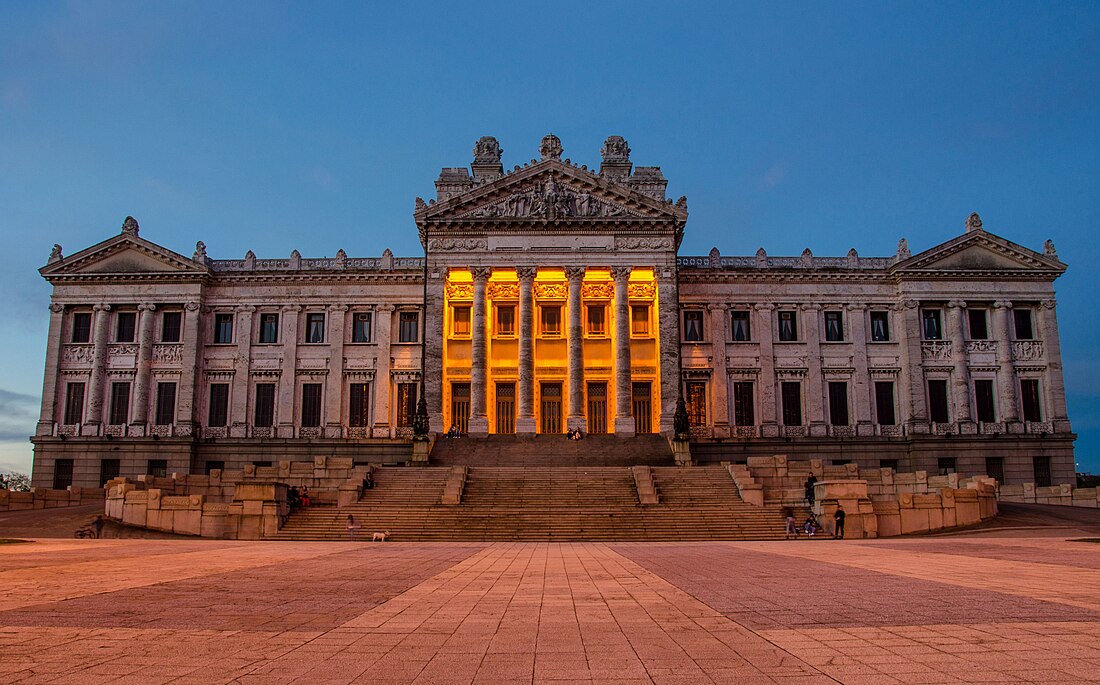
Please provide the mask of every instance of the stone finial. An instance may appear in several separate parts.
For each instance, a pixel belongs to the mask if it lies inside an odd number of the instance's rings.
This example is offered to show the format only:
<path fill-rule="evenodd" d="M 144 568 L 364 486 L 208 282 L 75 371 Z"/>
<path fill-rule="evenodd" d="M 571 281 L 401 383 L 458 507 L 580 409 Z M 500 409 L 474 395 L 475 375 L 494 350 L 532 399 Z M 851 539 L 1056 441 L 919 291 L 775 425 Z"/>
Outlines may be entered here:
<path fill-rule="evenodd" d="M 972 212 L 968 217 L 966 221 L 966 232 L 978 231 L 983 229 L 982 221 L 978 213 Z"/>
<path fill-rule="evenodd" d="M 804 267 L 812 267 L 813 263 L 813 255 L 811 250 L 807 247 L 801 254 L 801 262 Z"/>
<path fill-rule="evenodd" d="M 250 250 L 248 250 L 244 258 L 246 260 L 255 260 L 256 258 L 254 251 Z"/>
<path fill-rule="evenodd" d="M 347 265 L 347 254 L 344 249 L 340 248 L 336 253 L 335 258 L 335 266 L 339 269 L 346 269 Z"/>
<path fill-rule="evenodd" d="M 54 244 L 49 257 L 48 263 L 54 263 L 63 260 L 62 247 L 60 244 Z"/>
<path fill-rule="evenodd" d="M 499 144 L 498 140 L 492 136 L 483 136 L 476 141 L 473 150 L 475 165 L 484 164 L 500 165 L 503 151 Z"/>
<path fill-rule="evenodd" d="M 629 163 L 629 158 L 631 151 L 627 141 L 621 136 L 609 136 L 605 141 L 601 150 L 602 160 L 605 164 L 612 163 L 616 164 Z"/>
<path fill-rule="evenodd" d="M 910 258 L 911 254 L 908 246 L 907 239 L 903 237 L 898 242 L 896 256 L 897 260 L 901 260 Z"/>
<path fill-rule="evenodd" d="M 849 268 L 857 268 L 859 264 L 859 257 L 858 253 L 854 247 L 848 251 L 847 255 L 847 259 Z"/>
<path fill-rule="evenodd" d="M 127 235 L 138 237 L 140 228 L 138 222 L 131 216 L 127 216 L 124 221 L 121 228 L 121 233 Z"/>
<path fill-rule="evenodd" d="M 675 207 L 682 210 L 687 210 L 687 200 L 686 196 L 680 196 L 675 203 Z"/>
<path fill-rule="evenodd" d="M 755 258 L 756 266 L 759 268 L 764 268 L 768 266 L 767 255 L 765 248 L 761 247 L 756 251 Z"/>
<path fill-rule="evenodd" d="M 1051 239 L 1047 239 L 1044 244 L 1044 255 L 1057 259 L 1058 255 L 1053 242 Z"/>
<path fill-rule="evenodd" d="M 381 259 L 381 269 L 386 270 L 392 270 L 394 267 L 394 257 L 392 251 L 387 247 L 382 254 Z"/>
<path fill-rule="evenodd" d="M 719 249 L 716 246 L 711 249 L 708 256 L 708 260 L 710 268 L 720 268 L 721 264 L 721 257 Z"/>
<path fill-rule="evenodd" d="M 551 133 L 542 138 L 539 148 L 540 156 L 543 161 L 550 159 L 560 160 L 563 149 L 560 139 Z"/>
<path fill-rule="evenodd" d="M 205 243 L 202 241 L 198 241 L 193 256 L 193 260 L 202 264 L 205 264 L 207 260 L 207 255 Z"/>
<path fill-rule="evenodd" d="M 427 204 L 423 198 L 419 196 L 415 198 L 415 211 L 419 211 L 427 208 Z"/>

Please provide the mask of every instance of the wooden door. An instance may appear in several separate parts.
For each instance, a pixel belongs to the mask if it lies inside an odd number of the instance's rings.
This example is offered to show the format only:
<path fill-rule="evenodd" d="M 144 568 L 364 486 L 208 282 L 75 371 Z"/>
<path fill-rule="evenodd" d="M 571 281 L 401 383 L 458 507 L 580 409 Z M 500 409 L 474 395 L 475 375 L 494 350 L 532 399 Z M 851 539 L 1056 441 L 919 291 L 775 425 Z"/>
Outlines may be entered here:
<path fill-rule="evenodd" d="M 651 412 L 652 414 L 651 383 L 647 382 L 638 382 L 632 384 L 632 408 L 635 421 L 635 431 L 639 434 L 651 433 L 652 429 Z"/>
<path fill-rule="evenodd" d="M 562 433 L 562 385 L 559 381 L 554 383 L 541 383 L 540 417 L 541 421 L 540 432 L 546 434 Z"/>
<path fill-rule="evenodd" d="M 465 435 L 468 431 L 468 424 L 470 412 L 470 384 L 454 382 L 452 386 L 451 417 L 451 423 L 457 429 L 459 433 Z"/>
<path fill-rule="evenodd" d="M 496 419 L 495 433 L 500 434 L 515 434 L 516 396 L 516 384 L 511 382 L 497 382 L 496 387 Z"/>
<path fill-rule="evenodd" d="M 587 424 L 589 433 L 602 434 L 607 432 L 607 382 L 588 382 L 587 387 L 588 392 L 587 413 Z"/>

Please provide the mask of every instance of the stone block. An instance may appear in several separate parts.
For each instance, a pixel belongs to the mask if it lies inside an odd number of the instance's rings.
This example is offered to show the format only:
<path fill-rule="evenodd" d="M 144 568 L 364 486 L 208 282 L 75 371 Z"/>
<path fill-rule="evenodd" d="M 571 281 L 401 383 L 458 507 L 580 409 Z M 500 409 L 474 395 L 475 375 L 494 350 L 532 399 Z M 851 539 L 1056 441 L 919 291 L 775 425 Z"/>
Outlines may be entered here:
<path fill-rule="evenodd" d="M 967 526 L 979 523 L 982 519 L 980 507 L 978 501 L 957 500 L 955 504 L 955 517 L 957 526 Z"/>
<path fill-rule="evenodd" d="M 929 531 L 929 509 L 901 508 L 900 512 L 901 530 L 902 535 Z"/>

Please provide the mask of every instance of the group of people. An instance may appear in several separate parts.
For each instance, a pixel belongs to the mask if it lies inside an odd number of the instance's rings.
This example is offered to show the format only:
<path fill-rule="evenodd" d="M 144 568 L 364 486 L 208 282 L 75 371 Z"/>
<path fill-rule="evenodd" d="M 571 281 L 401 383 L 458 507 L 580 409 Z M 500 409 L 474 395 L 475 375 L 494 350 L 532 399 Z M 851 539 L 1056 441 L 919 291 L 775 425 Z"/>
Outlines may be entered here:
<path fill-rule="evenodd" d="M 295 486 L 291 486 L 288 491 L 288 502 L 292 511 L 300 508 L 309 509 L 311 502 L 308 487 L 304 486 L 300 489 Z"/>
<path fill-rule="evenodd" d="M 445 435 L 446 438 L 458 438 L 462 436 L 462 434 L 456 425 L 452 424 L 448 430 Z"/>
<path fill-rule="evenodd" d="M 816 535 L 822 528 L 815 516 L 811 511 L 801 527 L 796 524 L 796 520 L 792 509 L 787 509 L 785 513 L 786 523 L 786 539 L 797 538 L 801 531 L 811 537 Z M 846 513 L 839 503 L 833 515 L 834 521 L 834 538 L 843 539 Z M 806 480 L 804 486 L 804 494 L 809 507 L 813 507 L 815 503 L 815 493 L 817 478 L 811 474 Z"/>
<path fill-rule="evenodd" d="M 568 439 L 573 440 L 581 440 L 584 436 L 580 428 L 572 428 L 567 430 Z"/>

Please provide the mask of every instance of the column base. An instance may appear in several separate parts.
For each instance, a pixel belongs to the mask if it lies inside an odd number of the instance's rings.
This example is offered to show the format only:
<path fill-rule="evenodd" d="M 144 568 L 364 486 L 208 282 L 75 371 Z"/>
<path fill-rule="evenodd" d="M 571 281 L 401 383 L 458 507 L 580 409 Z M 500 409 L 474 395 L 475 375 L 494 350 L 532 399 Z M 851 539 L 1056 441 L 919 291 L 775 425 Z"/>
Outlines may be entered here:
<path fill-rule="evenodd" d="M 627 416 L 625 417 L 616 417 L 614 421 L 615 435 L 619 437 L 634 437 L 636 433 L 635 419 L 631 416 Z"/>
<path fill-rule="evenodd" d="M 583 432 L 587 433 L 587 424 L 586 417 L 582 416 L 568 416 L 566 420 L 566 426 L 568 430 L 579 429 Z"/>
<path fill-rule="evenodd" d="M 537 420 L 533 417 L 521 417 L 516 419 L 516 434 L 522 436 L 532 436 L 536 434 L 537 430 Z"/>
<path fill-rule="evenodd" d="M 487 416 L 483 416 L 481 417 L 469 417 L 467 433 L 469 437 L 487 437 L 489 432 L 489 424 Z"/>

